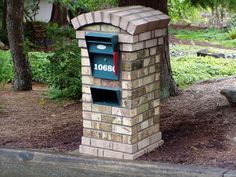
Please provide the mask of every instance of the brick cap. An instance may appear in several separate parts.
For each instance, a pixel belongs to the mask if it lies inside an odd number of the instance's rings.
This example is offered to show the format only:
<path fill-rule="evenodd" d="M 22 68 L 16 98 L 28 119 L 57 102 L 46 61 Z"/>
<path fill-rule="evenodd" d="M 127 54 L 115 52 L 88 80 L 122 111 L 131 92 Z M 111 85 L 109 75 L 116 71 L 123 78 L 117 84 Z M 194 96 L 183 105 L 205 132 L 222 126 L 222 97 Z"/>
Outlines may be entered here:
<path fill-rule="evenodd" d="M 162 11 L 155 10 L 151 8 L 138 5 L 134 6 L 131 6 L 121 7 L 92 12 L 80 15 L 76 17 L 71 20 L 73 26 L 76 30 L 86 26 L 98 23 L 99 24 L 103 23 L 112 25 L 120 28 L 128 33 L 132 35 L 134 35 L 159 28 L 165 28 L 167 27 L 170 20 L 169 16 L 161 12 Z"/>

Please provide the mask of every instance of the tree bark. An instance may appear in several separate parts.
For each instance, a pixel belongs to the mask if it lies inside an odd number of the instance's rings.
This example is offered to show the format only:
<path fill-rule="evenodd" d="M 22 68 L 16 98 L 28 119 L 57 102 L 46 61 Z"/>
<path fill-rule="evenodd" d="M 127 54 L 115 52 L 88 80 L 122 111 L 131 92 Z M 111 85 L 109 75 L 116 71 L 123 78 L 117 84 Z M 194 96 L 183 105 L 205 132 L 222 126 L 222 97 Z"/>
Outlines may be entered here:
<path fill-rule="evenodd" d="M 169 47 L 169 35 L 166 35 L 168 36 L 164 38 L 164 47 L 161 47 L 160 49 L 162 54 L 160 68 L 161 66 L 161 94 L 160 92 L 161 100 L 170 96 L 174 96 L 178 95 L 180 91 L 179 90 L 172 76 L 172 71 L 170 62 Z M 162 11 L 163 13 L 168 14 L 168 11 L 167 0 L 119 0 L 119 6 L 137 5 L 141 5 L 154 8 L 154 9 Z"/>
<path fill-rule="evenodd" d="M 2 23 L 2 28 L 5 32 L 6 28 L 6 24 L 7 12 L 7 0 L 4 0 L 3 6 L 3 10 Z"/>
<path fill-rule="evenodd" d="M 24 1 L 22 0 L 14 1 L 16 0 L 7 0 L 7 27 L 9 43 L 14 65 L 14 72 L 13 89 L 16 91 L 25 91 L 32 90 L 32 77 L 30 68 L 28 60 L 24 52 L 23 41 L 23 13 Z"/>
<path fill-rule="evenodd" d="M 53 3 L 53 8 L 52 10 L 50 22 L 52 23 L 56 23 L 60 26 L 68 24 L 67 15 L 67 9 L 63 7 L 58 3 Z"/>

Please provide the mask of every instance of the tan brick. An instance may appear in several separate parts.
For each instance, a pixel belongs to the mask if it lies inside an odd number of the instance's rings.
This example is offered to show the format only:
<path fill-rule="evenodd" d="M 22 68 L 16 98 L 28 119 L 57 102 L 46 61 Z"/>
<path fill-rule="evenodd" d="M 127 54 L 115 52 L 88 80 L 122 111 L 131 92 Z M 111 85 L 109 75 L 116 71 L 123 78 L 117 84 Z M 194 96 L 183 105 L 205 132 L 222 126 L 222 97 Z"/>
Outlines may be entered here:
<path fill-rule="evenodd" d="M 157 53 L 157 48 L 156 47 L 152 47 L 151 49 L 150 47 L 150 55 L 156 55 Z"/>
<path fill-rule="evenodd" d="M 90 63 L 89 58 L 83 57 L 81 59 L 81 65 L 84 66 L 90 66 Z"/>
<path fill-rule="evenodd" d="M 158 38 L 158 45 L 163 45 L 164 43 L 164 38 Z"/>
<path fill-rule="evenodd" d="M 80 26 L 79 22 L 77 17 L 76 17 L 72 19 L 71 22 L 74 28 L 74 29 L 78 29 Z"/>
<path fill-rule="evenodd" d="M 149 49 L 144 49 L 139 51 L 138 50 L 137 57 L 138 59 L 142 59 L 147 57 L 151 55 L 150 54 Z"/>
<path fill-rule="evenodd" d="M 112 125 L 112 132 L 122 134 L 128 135 L 132 135 L 132 132 L 131 127 L 129 127 L 118 125 Z"/>
<path fill-rule="evenodd" d="M 128 81 L 122 81 L 122 88 L 125 89 L 132 89 L 132 82 Z"/>
<path fill-rule="evenodd" d="M 149 139 L 150 143 L 151 144 L 152 144 L 161 140 L 162 136 L 162 134 L 163 133 L 159 132 L 153 135 L 149 138 L 150 140 Z"/>
<path fill-rule="evenodd" d="M 81 73 L 84 75 L 91 75 L 91 69 L 88 65 L 87 67 L 82 67 L 82 69 Z"/>
<path fill-rule="evenodd" d="M 105 23 L 110 24 L 111 22 L 111 17 L 110 13 L 104 12 L 103 10 L 102 15 L 102 21 Z"/>
<path fill-rule="evenodd" d="M 118 35 L 119 39 L 119 42 L 124 43 L 137 43 L 138 41 L 138 36 L 136 36 L 138 35 L 134 36 L 127 34 L 123 34 L 119 33 Z"/>
<path fill-rule="evenodd" d="M 102 114 L 100 113 L 96 113 L 92 112 L 91 115 L 91 119 L 94 121 L 101 121 L 102 120 L 101 116 L 102 118 Z"/>
<path fill-rule="evenodd" d="M 82 93 L 86 93 L 90 94 L 91 93 L 90 88 L 90 86 L 88 85 L 83 84 L 82 87 Z"/>
<path fill-rule="evenodd" d="M 156 73 L 155 76 L 155 81 L 159 81 L 160 79 L 160 73 Z"/>
<path fill-rule="evenodd" d="M 123 117 L 122 120 L 122 125 L 128 126 L 132 126 L 132 122 L 133 118 L 127 118 Z"/>
<path fill-rule="evenodd" d="M 139 34 L 139 41 L 143 41 L 146 40 L 151 39 L 151 31 L 147 31 L 149 32 L 146 32 Z"/>
<path fill-rule="evenodd" d="M 97 147 L 101 148 L 105 149 L 103 148 L 108 149 L 112 149 L 112 147 L 113 143 L 109 141 L 102 140 L 96 139 L 91 139 L 91 146 L 93 147 Z"/>
<path fill-rule="evenodd" d="M 83 113 L 82 114 L 84 115 L 82 115 L 83 119 L 89 119 L 87 120 L 91 119 L 91 112 L 83 111 Z"/>
<path fill-rule="evenodd" d="M 125 71 L 126 72 L 122 72 L 122 80 L 131 80 L 131 72 Z"/>
<path fill-rule="evenodd" d="M 96 156 L 98 155 L 98 148 L 96 148 L 88 146 L 80 145 L 79 150 L 80 153 L 83 154 L 91 155 Z"/>
<path fill-rule="evenodd" d="M 147 26 L 147 22 L 143 19 L 135 19 L 137 20 L 129 21 L 129 26 L 128 24 L 127 30 L 129 33 L 134 35 L 137 34 L 144 32 Z"/>
<path fill-rule="evenodd" d="M 82 48 L 86 48 L 87 46 L 86 41 L 82 39 L 81 38 L 78 42 L 78 46 Z"/>
<path fill-rule="evenodd" d="M 122 152 L 127 153 L 133 153 L 137 152 L 138 147 L 137 144 L 130 145 L 130 144 L 117 143 L 113 143 L 113 150 Z"/>
<path fill-rule="evenodd" d="M 166 29 L 165 28 L 163 29 L 159 29 L 155 30 L 155 37 L 166 36 Z"/>
<path fill-rule="evenodd" d="M 131 117 L 136 116 L 137 112 L 137 110 L 135 109 L 129 109 L 114 107 L 112 107 L 112 114 L 115 115 L 122 116 Z"/>
<path fill-rule="evenodd" d="M 152 40 L 147 40 L 145 43 L 146 48 L 148 48 L 152 47 L 157 46 L 158 43 L 156 42 L 158 42 L 157 39 L 150 39 Z"/>
<path fill-rule="evenodd" d="M 111 134 L 111 139 L 109 140 L 116 142 L 122 142 L 122 135 L 118 134 L 113 134 L 115 133 Z"/>
<path fill-rule="evenodd" d="M 83 48 L 81 50 L 81 56 L 84 57 L 88 57 L 89 55 L 88 54 L 88 50 Z"/>
<path fill-rule="evenodd" d="M 132 144 L 132 136 L 126 135 L 122 135 L 122 142 L 126 144 Z"/>
<path fill-rule="evenodd" d="M 82 105 L 82 109 L 85 111 L 91 111 L 92 104 L 91 103 L 87 103 L 83 102 Z"/>
<path fill-rule="evenodd" d="M 86 13 L 85 15 L 87 23 L 87 24 L 91 24 L 94 23 L 93 15 L 90 11 L 90 13 Z"/>
<path fill-rule="evenodd" d="M 88 94 L 84 93 L 83 92 L 82 97 L 83 102 L 92 102 L 92 99 L 91 94 Z"/>
<path fill-rule="evenodd" d="M 118 88 L 120 87 L 120 82 L 119 81 L 107 80 L 102 79 L 101 82 L 101 86 L 105 87 Z"/>
<path fill-rule="evenodd" d="M 92 122 L 88 120 L 83 120 L 83 127 L 86 128 L 90 128 L 88 129 L 92 128 Z"/>
<path fill-rule="evenodd" d="M 114 116 L 108 115 L 102 115 L 102 122 L 113 124 L 121 124 L 121 117 Z"/>
<path fill-rule="evenodd" d="M 101 11 L 96 11 L 92 14 L 94 14 L 94 20 L 97 24 L 97 22 L 102 22 L 102 15 Z"/>
<path fill-rule="evenodd" d="M 140 124 L 141 128 L 141 130 L 148 128 L 149 124 L 149 120 L 147 120 L 145 121 Z"/>
<path fill-rule="evenodd" d="M 90 76 L 84 76 L 83 74 L 82 79 L 82 83 L 85 84 L 92 85 L 93 83 L 93 78 Z"/>
<path fill-rule="evenodd" d="M 82 26 L 86 25 L 87 22 L 84 14 L 83 14 L 79 16 L 78 15 L 78 20 L 80 24 L 80 26 Z"/>
<path fill-rule="evenodd" d="M 79 30 L 81 31 L 76 31 L 76 38 L 81 39 L 85 39 L 85 31 L 83 31 Z"/>
<path fill-rule="evenodd" d="M 139 142 L 138 143 L 138 150 L 140 150 L 148 146 L 149 144 L 150 146 L 150 141 L 149 137 L 147 138 L 146 138 L 142 140 Z"/>
<path fill-rule="evenodd" d="M 137 59 L 138 53 L 136 52 L 123 52 L 121 53 L 122 57 L 122 61 L 133 61 Z"/>
<path fill-rule="evenodd" d="M 105 113 L 110 114 L 112 113 L 112 107 L 111 106 L 107 106 L 94 104 L 92 106 L 92 111 L 97 112 Z"/>
<path fill-rule="evenodd" d="M 82 143 L 80 144 L 85 145 L 86 145 L 90 146 L 91 142 L 91 138 L 88 138 L 83 136 L 81 141 Z"/>
<path fill-rule="evenodd" d="M 109 150 L 104 150 L 104 157 L 110 158 L 123 159 L 123 155 L 124 156 L 122 152 L 117 152 Z"/>
<path fill-rule="evenodd" d="M 156 107 L 155 110 L 155 115 L 159 115 L 160 113 L 160 107 Z"/>

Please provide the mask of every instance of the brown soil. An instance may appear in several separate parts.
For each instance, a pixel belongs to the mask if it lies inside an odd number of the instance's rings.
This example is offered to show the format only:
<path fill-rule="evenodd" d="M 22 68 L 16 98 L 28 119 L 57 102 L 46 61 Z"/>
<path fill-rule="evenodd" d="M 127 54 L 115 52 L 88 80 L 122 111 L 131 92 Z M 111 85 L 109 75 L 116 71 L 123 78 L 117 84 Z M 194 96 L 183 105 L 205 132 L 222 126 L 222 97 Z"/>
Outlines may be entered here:
<path fill-rule="evenodd" d="M 0 105 L 2 108 L 2 114 L 0 110 L 0 147 L 23 148 L 51 149 L 57 151 L 61 151 L 77 149 L 79 146 L 82 132 L 81 109 L 81 103 L 69 102 L 57 103 L 49 100 L 46 96 L 47 87 L 38 84 L 33 86 L 33 91 L 29 92 L 21 92 L 15 93 L 9 88 L 5 88 L 5 90 L 0 91 Z"/>
<path fill-rule="evenodd" d="M 236 78 L 230 78 L 225 80 L 210 82 L 206 82 L 194 85 L 177 97 L 170 98 L 161 104 L 161 130 L 163 133 L 163 137 L 165 144 L 153 152 L 141 157 L 140 160 L 160 161 L 167 162 L 187 164 L 193 164 L 220 167 L 232 169 L 236 169 L 236 108 L 230 106 L 225 98 L 219 94 L 221 89 L 230 86 L 236 86 Z M 47 99 L 45 95 L 47 87 L 39 85 L 34 85 L 34 90 L 30 92 L 22 92 L 16 93 L 11 91 L 10 88 L 0 91 L 0 104 L 2 108 L 2 113 L 0 110 L 0 147 L 29 148 L 35 148 L 45 150 L 62 151 L 71 151 L 79 147 L 82 132 L 81 109 L 81 103 L 70 102 L 56 103 Z"/>

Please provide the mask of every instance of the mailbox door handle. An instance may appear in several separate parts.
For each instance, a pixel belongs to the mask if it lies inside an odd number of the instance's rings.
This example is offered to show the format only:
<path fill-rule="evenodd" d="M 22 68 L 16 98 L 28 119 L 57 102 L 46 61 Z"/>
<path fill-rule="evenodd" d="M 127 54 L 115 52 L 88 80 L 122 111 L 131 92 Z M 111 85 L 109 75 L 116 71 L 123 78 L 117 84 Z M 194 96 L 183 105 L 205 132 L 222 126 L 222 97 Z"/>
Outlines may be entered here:
<path fill-rule="evenodd" d="M 118 74 L 118 52 L 116 51 L 115 50 L 113 55 L 114 57 L 114 64 L 115 76 L 119 75 Z"/>

